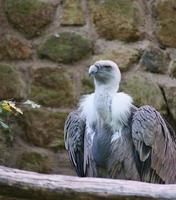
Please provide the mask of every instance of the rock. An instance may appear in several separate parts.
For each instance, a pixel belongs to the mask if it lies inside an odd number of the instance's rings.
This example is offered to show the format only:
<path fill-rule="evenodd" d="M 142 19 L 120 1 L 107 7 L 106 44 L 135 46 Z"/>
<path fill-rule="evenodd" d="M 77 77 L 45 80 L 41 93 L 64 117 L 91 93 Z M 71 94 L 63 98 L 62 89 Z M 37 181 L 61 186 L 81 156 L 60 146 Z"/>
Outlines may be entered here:
<path fill-rule="evenodd" d="M 8 25 L 8 21 L 5 14 L 4 9 L 4 1 L 2 0 L 0 0 L 0 25 L 1 29 L 0 27 L 0 33 L 5 32 L 3 31 L 7 30 Z"/>
<path fill-rule="evenodd" d="M 44 67 L 46 68 L 41 68 L 34 70 L 33 71 L 33 75 L 31 87 L 31 91 L 29 95 L 29 98 L 40 104 L 44 106 L 53 107 L 68 107 L 73 106 L 75 101 L 73 91 L 73 82 L 69 74 L 62 68 L 54 68 Z"/>
<path fill-rule="evenodd" d="M 136 2 L 129 0 L 123 1 L 125 0 L 105 0 L 105 2 L 104 3 L 100 3 L 95 7 L 93 16 L 93 20 L 98 32 L 101 37 L 105 37 L 106 39 L 111 40 L 118 39 L 124 41 L 133 41 L 137 40 L 142 37 L 143 33 L 140 30 L 141 25 L 145 22 L 142 15 L 140 11 L 139 4 Z"/>
<path fill-rule="evenodd" d="M 127 71 L 131 65 L 132 65 L 138 61 L 140 56 L 140 52 L 138 50 L 130 48 L 124 47 L 120 47 L 116 49 L 105 49 L 104 53 L 102 55 L 98 55 L 94 57 L 94 59 L 95 61 L 103 59 L 113 60 L 114 62 L 118 64 L 119 67 L 122 72 Z"/>
<path fill-rule="evenodd" d="M 43 154 L 38 152 L 33 151 L 35 152 L 24 152 L 19 156 L 17 161 L 16 162 L 16 166 L 19 170 L 20 169 L 31 171 L 43 173 L 47 173 L 51 172 L 51 161 L 47 154 Z"/>
<path fill-rule="evenodd" d="M 176 29 L 176 14 L 175 9 L 176 9 L 174 0 L 156 0 L 153 7 L 153 14 L 156 19 L 156 25 L 155 32 L 158 39 L 163 45 L 168 46 L 175 48 L 176 48 L 176 39 L 175 35 Z"/>
<path fill-rule="evenodd" d="M 30 58 L 32 51 L 28 44 L 23 42 L 20 38 L 17 38 L 17 37 L 7 33 L 8 34 L 4 34 L 0 35 L 0 60 L 8 59 L 11 60 L 17 60 L 21 59 L 22 60 Z"/>
<path fill-rule="evenodd" d="M 78 61 L 91 54 L 92 48 L 91 42 L 87 39 L 84 38 L 80 35 L 76 33 L 70 32 L 63 32 L 56 35 L 55 35 L 48 37 L 46 41 L 42 44 L 39 46 L 38 51 L 39 57 L 44 58 L 48 58 L 54 61 L 62 63 L 71 63 L 77 61 Z"/>
<path fill-rule="evenodd" d="M 95 8 L 98 4 L 99 3 L 101 2 L 98 0 L 87 0 L 87 3 L 90 15 L 91 13 L 92 15 Z"/>
<path fill-rule="evenodd" d="M 14 99 L 18 100 L 22 99 L 26 97 L 25 88 L 24 82 L 22 80 L 19 73 L 18 72 L 15 67 L 10 65 L 4 64 L 0 64 L 0 87 L 1 85 L 0 94 L 0 98 L 3 99 Z"/>
<path fill-rule="evenodd" d="M 65 26 L 81 26 L 85 24 L 84 14 L 81 6 L 81 1 L 79 0 L 65 0 L 63 3 L 63 13 L 61 21 L 61 24 Z"/>
<path fill-rule="evenodd" d="M 161 50 L 158 48 L 150 46 L 146 51 L 145 49 L 145 51 L 141 59 L 141 60 L 140 64 L 142 68 L 143 68 L 147 71 L 149 71 L 153 73 L 166 73 L 168 68 L 169 63 L 169 59 L 167 55 Z"/>
<path fill-rule="evenodd" d="M 40 35 L 44 27 L 49 24 L 52 20 L 55 12 L 55 9 L 53 5 L 49 3 L 40 1 L 40 0 L 13 0 L 6 0 L 5 3 L 5 11 L 6 11 L 9 22 L 13 24 L 17 29 L 19 31 L 23 33 L 28 38 L 32 38 L 36 36 Z"/>
<path fill-rule="evenodd" d="M 141 74 L 132 74 L 134 75 L 129 75 L 122 83 L 120 87 L 120 90 L 132 96 L 135 106 L 150 105 L 152 106 L 162 113 L 166 113 L 166 107 L 165 103 L 164 98 L 160 89 L 158 85 L 153 82 L 153 81 Z"/>
<path fill-rule="evenodd" d="M 176 119 L 176 86 L 174 86 L 164 85 L 163 88 L 165 95 L 165 97 L 167 101 L 167 105 L 169 109 L 169 110 L 171 113 L 175 121 Z"/>
<path fill-rule="evenodd" d="M 21 125 L 24 135 L 23 133 L 23 138 L 28 142 L 36 146 L 41 147 L 50 148 L 55 150 L 59 150 L 64 148 L 64 134 L 63 132 L 65 119 L 68 113 L 67 112 L 63 112 L 55 111 L 56 112 L 49 111 L 45 109 L 28 109 L 24 111 L 23 119 L 22 117 L 18 124 Z"/>
<path fill-rule="evenodd" d="M 8 161 L 10 156 L 10 152 L 9 147 L 11 145 L 8 145 L 6 135 L 7 134 L 0 126 L 0 153 L 1 151 L 0 156 L 0 165 L 6 165 Z"/>
<path fill-rule="evenodd" d="M 57 163 L 58 166 L 59 164 L 58 168 L 57 173 L 63 175 L 76 176 L 75 169 L 74 171 L 73 165 L 72 167 L 68 154 L 69 153 L 65 150 L 61 150 L 63 151 L 59 151 Z"/>
<path fill-rule="evenodd" d="M 169 74 L 172 78 L 176 78 L 176 60 L 172 60 L 170 63 L 169 68 Z"/>

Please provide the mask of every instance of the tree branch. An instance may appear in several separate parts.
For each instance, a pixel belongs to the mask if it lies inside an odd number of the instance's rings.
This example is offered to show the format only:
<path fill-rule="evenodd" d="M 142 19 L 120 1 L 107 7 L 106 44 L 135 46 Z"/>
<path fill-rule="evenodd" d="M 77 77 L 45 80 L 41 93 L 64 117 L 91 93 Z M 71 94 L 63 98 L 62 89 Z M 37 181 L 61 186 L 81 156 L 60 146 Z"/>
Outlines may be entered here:
<path fill-rule="evenodd" d="M 25 171 L 14 169 L 9 168 L 0 166 L 0 195 L 4 196 L 20 198 L 38 200 L 65 200 L 63 199 L 72 200 L 97 200 L 101 199 L 118 200 L 151 199 L 159 200 L 163 199 L 167 199 L 172 200 L 176 199 L 176 185 L 164 185 L 143 183 L 134 181 L 116 180 L 109 179 L 91 178 L 83 178 L 67 176 L 57 175 L 48 175 Z"/>

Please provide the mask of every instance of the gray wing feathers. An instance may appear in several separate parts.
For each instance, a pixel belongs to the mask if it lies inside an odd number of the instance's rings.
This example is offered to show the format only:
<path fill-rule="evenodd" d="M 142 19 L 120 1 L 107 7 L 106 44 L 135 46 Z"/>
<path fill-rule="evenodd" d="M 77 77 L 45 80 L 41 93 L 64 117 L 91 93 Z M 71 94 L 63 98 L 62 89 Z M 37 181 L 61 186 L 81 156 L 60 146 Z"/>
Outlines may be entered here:
<path fill-rule="evenodd" d="M 86 130 L 86 134 L 84 140 L 84 170 L 86 177 L 97 177 L 96 166 L 95 167 L 95 162 L 93 158 L 92 151 L 92 138 L 91 140 L 92 136 L 91 135 L 95 133 L 92 132 L 93 130 L 90 131 Z"/>
<path fill-rule="evenodd" d="M 173 141 L 169 131 L 164 120 L 161 116 L 159 112 L 158 112 L 153 108 L 149 106 L 143 106 L 136 111 L 133 117 L 132 122 L 132 136 L 134 145 L 136 150 L 138 154 L 141 169 L 140 173 L 142 181 L 153 182 L 176 183 L 176 145 Z"/>
<path fill-rule="evenodd" d="M 65 123 L 64 132 L 64 136 L 65 146 L 67 150 L 71 161 L 73 165 L 74 166 L 78 176 L 84 176 L 84 171 L 83 167 L 84 163 L 84 141 L 85 125 L 85 121 L 80 116 L 80 110 L 75 110 L 69 114 Z"/>

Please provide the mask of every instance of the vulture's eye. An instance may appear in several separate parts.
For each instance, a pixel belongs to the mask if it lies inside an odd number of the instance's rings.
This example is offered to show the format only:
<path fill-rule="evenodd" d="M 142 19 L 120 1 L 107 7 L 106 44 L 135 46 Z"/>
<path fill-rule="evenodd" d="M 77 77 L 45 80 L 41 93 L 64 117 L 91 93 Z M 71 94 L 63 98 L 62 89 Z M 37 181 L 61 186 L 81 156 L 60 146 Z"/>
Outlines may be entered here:
<path fill-rule="evenodd" d="M 108 65 L 102 67 L 106 68 L 104 69 L 110 70 L 112 67 Z"/>

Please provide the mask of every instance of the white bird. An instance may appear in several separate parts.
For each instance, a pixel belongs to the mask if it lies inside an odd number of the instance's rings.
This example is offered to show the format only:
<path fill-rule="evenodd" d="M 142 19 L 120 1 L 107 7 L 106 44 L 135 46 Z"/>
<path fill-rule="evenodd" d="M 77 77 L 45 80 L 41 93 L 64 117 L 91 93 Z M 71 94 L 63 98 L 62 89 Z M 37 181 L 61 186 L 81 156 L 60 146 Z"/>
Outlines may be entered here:
<path fill-rule="evenodd" d="M 84 176 L 134 180 L 156 183 L 176 183 L 176 145 L 171 136 L 174 132 L 161 115 L 152 107 L 147 105 L 139 108 L 135 107 L 132 102 L 132 98 L 127 94 L 122 92 L 118 92 L 119 85 L 121 80 L 121 74 L 119 68 L 114 62 L 107 60 L 101 60 L 89 67 L 89 75 L 94 77 L 95 92 L 85 96 L 80 100 L 80 103 L 77 109 L 70 113 L 65 123 L 65 146 L 68 151 L 69 156 L 78 176 L 84 177 Z"/>

